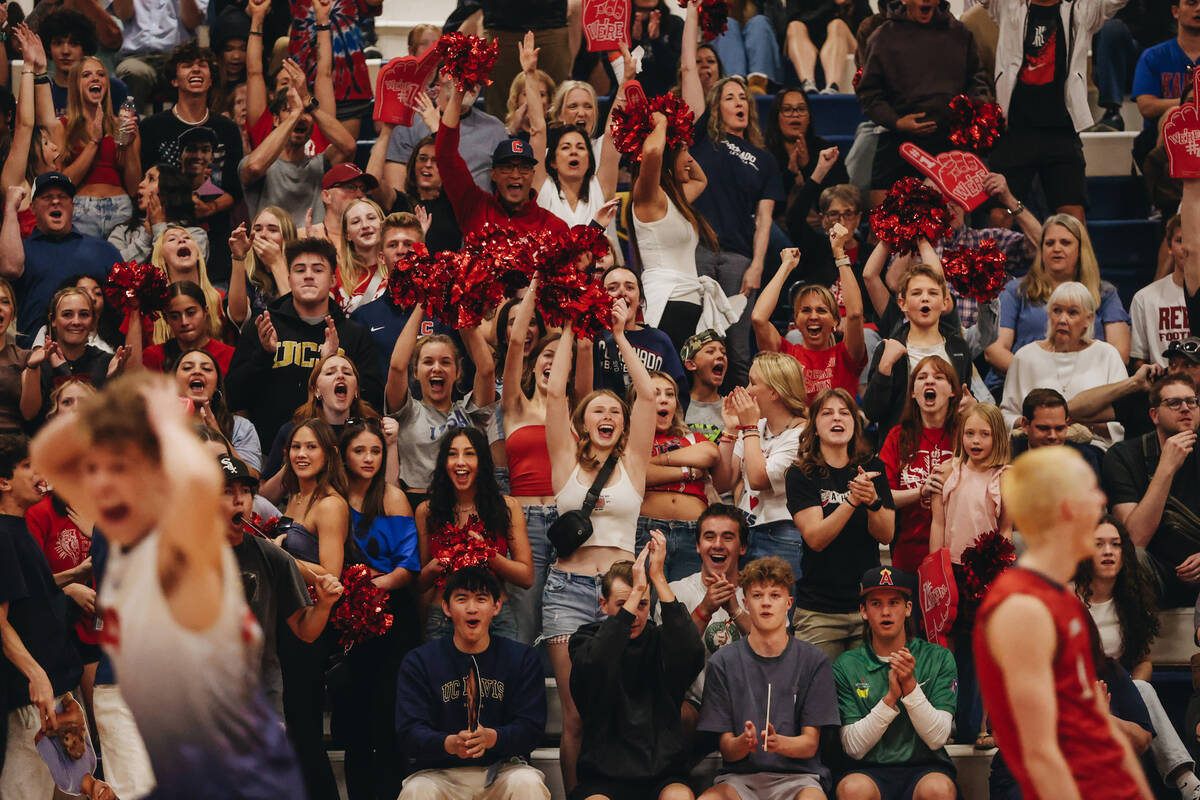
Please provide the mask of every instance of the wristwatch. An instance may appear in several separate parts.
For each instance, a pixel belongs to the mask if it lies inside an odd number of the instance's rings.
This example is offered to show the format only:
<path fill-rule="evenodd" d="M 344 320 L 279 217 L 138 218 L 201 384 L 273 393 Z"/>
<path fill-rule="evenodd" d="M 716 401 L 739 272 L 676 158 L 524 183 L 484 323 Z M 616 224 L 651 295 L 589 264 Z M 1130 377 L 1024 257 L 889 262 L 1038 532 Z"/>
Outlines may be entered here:
<path fill-rule="evenodd" d="M 320 107 L 319 101 L 314 97 L 309 99 L 309 101 L 304 108 L 304 112 L 311 114 Z"/>

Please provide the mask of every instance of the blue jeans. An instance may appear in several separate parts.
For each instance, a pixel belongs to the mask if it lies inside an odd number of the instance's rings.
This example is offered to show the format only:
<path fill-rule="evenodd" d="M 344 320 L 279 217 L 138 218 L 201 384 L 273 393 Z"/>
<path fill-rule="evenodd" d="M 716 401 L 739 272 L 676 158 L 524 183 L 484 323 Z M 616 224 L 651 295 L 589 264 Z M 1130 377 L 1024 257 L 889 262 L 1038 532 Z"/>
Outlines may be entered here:
<path fill-rule="evenodd" d="M 442 610 L 439 598 L 436 604 L 430 605 L 425 627 L 426 638 L 430 641 L 453 635 L 453 626 L 451 621 Z M 493 620 L 489 629 L 490 635 L 516 640 L 517 636 L 517 629 L 515 615 L 510 603 L 506 600 L 497 616 Z"/>
<path fill-rule="evenodd" d="M 542 602 L 549 566 L 554 560 L 554 549 L 546 535 L 558 516 L 556 505 L 528 505 L 523 507 L 528 537 L 533 555 L 534 581 L 531 588 L 509 587 L 510 606 L 515 614 L 517 627 L 517 640 L 524 644 L 532 644 L 542 632 Z"/>
<path fill-rule="evenodd" d="M 743 25 L 731 17 L 728 21 L 726 31 L 712 42 L 727 74 L 745 77 L 753 73 L 760 73 L 776 83 L 782 82 L 783 76 L 780 49 L 774 29 L 767 17 L 760 14 L 753 17 Z"/>
<path fill-rule="evenodd" d="M 640 554 L 650 539 L 650 531 L 659 530 L 665 535 L 667 543 L 667 554 L 665 566 L 666 577 L 668 582 L 676 581 L 700 571 L 702 565 L 697 549 L 697 523 L 693 521 L 662 520 L 639 516 L 636 529 L 636 553 Z"/>
<path fill-rule="evenodd" d="M 1122 20 L 1113 18 L 1106 21 L 1093 40 L 1094 79 L 1098 90 L 1098 104 L 1103 107 L 1120 105 L 1131 80 L 1134 67 L 1139 57 L 1140 48 L 1135 41 L 1129 28 Z"/>
<path fill-rule="evenodd" d="M 78 233 L 107 240 L 108 235 L 120 224 L 128 222 L 132 216 L 133 206 L 131 198 L 126 195 L 104 198 L 77 195 L 74 199 L 73 228 Z"/>
<path fill-rule="evenodd" d="M 550 567 L 546 581 L 543 600 L 542 639 L 552 640 L 559 637 L 569 637 L 585 624 L 602 621 L 605 617 L 600 608 L 602 597 L 602 576 L 566 572 Z"/>
<path fill-rule="evenodd" d="M 804 545 L 802 536 L 791 520 L 784 520 L 754 526 L 749 529 L 749 544 L 746 555 L 742 559 L 743 564 L 768 556 L 777 556 L 787 561 L 792 568 L 796 580 L 800 579 Z"/>

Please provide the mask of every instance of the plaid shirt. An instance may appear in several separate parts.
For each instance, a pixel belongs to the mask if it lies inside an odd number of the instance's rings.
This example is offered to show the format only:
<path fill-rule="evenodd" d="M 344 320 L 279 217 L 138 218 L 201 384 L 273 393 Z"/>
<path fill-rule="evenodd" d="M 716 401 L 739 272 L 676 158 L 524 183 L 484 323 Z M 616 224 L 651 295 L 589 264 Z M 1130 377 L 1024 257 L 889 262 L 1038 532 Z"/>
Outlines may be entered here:
<path fill-rule="evenodd" d="M 951 238 L 936 246 L 936 251 L 940 257 L 946 249 L 978 248 L 984 239 L 992 239 L 996 245 L 1007 257 L 1006 269 L 1010 276 L 1024 274 L 1031 266 L 1036 254 L 1035 246 L 1021 231 L 1004 228 L 994 228 L 976 229 L 964 226 L 952 234 Z M 975 299 L 960 296 L 951 284 L 950 289 L 960 321 L 964 329 L 972 327 L 978 322 L 979 304 Z"/>

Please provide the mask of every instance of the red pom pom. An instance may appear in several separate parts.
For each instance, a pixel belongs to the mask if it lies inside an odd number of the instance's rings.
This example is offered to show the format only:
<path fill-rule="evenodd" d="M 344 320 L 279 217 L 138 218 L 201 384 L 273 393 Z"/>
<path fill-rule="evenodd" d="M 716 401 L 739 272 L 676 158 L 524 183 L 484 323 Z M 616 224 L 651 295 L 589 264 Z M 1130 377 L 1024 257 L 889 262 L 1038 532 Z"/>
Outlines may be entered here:
<path fill-rule="evenodd" d="M 561 327 L 571 322 L 576 336 L 582 339 L 592 339 L 603 331 L 611 328 L 612 298 L 597 281 L 590 280 L 579 268 L 588 261 L 585 257 L 595 258 L 605 254 L 606 248 L 602 245 L 603 231 L 591 226 L 577 226 L 565 235 L 548 235 L 543 237 L 540 263 L 541 279 L 537 288 L 536 305 L 548 327 Z"/>
<path fill-rule="evenodd" d="M 103 290 L 107 303 L 123 314 L 127 313 L 136 308 L 143 314 L 150 314 L 163 310 L 167 303 L 167 279 L 164 271 L 151 264 L 131 262 L 113 264 Z"/>
<path fill-rule="evenodd" d="M 870 218 L 872 230 L 878 239 L 888 245 L 894 253 L 901 254 L 916 251 L 918 239 L 925 238 L 932 244 L 950 236 L 950 215 L 944 198 L 939 191 L 922 183 L 919 179 L 910 177 L 897 181 L 889 191 L 883 203 L 871 210 Z"/>
<path fill-rule="evenodd" d="M 983 239 L 977 248 L 947 250 L 942 254 L 943 269 L 948 282 L 960 296 L 971 298 L 981 303 L 987 303 L 998 295 L 1008 280 L 1007 257 L 996 245 L 993 239 Z"/>
<path fill-rule="evenodd" d="M 652 114 L 656 112 L 663 114 L 667 118 L 666 149 L 670 151 L 690 146 L 693 141 L 694 116 L 682 99 L 674 95 L 666 94 L 651 99 L 648 105 L 638 106 L 631 110 L 627 107 L 613 109 L 610 129 L 614 145 L 618 151 L 634 162 L 640 161 L 643 143 L 654 129 Z"/>
<path fill-rule="evenodd" d="M 856 71 L 852 79 L 852 86 L 856 91 L 862 79 L 863 71 L 863 67 L 859 66 Z"/>
<path fill-rule="evenodd" d="M 727 0 L 694 0 L 699 6 L 698 13 L 699 25 L 705 41 L 711 41 L 725 32 L 727 26 L 728 10 Z M 678 0 L 682 9 L 688 6 L 690 0 Z"/>
<path fill-rule="evenodd" d="M 427 288 L 437 277 L 435 273 L 436 259 L 430 255 L 425 243 L 416 243 L 411 252 L 400 258 L 388 278 L 388 289 L 394 305 L 401 308 L 409 308 L 419 303 L 424 303 Z"/>
<path fill-rule="evenodd" d="M 963 94 L 954 97 L 949 104 L 949 139 L 954 144 L 981 154 L 989 151 L 996 143 L 1004 127 L 1003 113 L 998 104 L 976 101 Z"/>
<path fill-rule="evenodd" d="M 438 580 L 438 587 L 444 585 L 446 578 L 453 572 L 469 566 L 487 566 L 488 562 L 497 552 L 488 539 L 482 523 L 477 516 L 472 514 L 463 526 L 447 526 L 439 533 L 433 537 L 432 548 L 432 556 L 443 566 L 443 571 Z"/>
<path fill-rule="evenodd" d="M 347 650 L 357 643 L 381 636 L 389 630 L 393 622 L 393 615 L 387 612 L 388 604 L 387 591 L 372 584 L 369 568 L 361 563 L 345 568 L 340 579 L 344 589 L 343 594 L 330 615 L 330 623 L 338 635 L 339 644 Z M 315 592 L 310 586 L 310 593 L 315 598 Z"/>
<path fill-rule="evenodd" d="M 443 71 L 453 78 L 458 89 L 464 92 L 478 86 L 492 84 L 489 75 L 498 56 L 498 45 L 476 36 L 469 36 L 460 32 L 453 32 L 442 36 L 435 46 L 443 63 Z"/>
<path fill-rule="evenodd" d="M 997 532 L 991 531 L 980 535 L 973 544 L 964 549 L 961 559 L 965 577 L 968 601 L 975 603 L 981 601 L 992 582 L 1006 569 L 1016 562 L 1016 553 L 1013 544 Z"/>

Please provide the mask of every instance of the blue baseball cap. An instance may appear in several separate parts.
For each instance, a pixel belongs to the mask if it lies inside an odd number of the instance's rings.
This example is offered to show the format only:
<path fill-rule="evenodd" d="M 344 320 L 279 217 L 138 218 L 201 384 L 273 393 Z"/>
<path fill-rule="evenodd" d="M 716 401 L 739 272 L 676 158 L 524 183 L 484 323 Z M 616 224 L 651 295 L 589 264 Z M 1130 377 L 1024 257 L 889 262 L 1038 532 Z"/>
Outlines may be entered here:
<path fill-rule="evenodd" d="M 492 154 L 492 165 L 495 166 L 503 162 L 516 160 L 536 165 L 539 161 L 533 154 L 532 149 L 529 143 L 519 138 L 510 138 L 499 143 Z"/>

